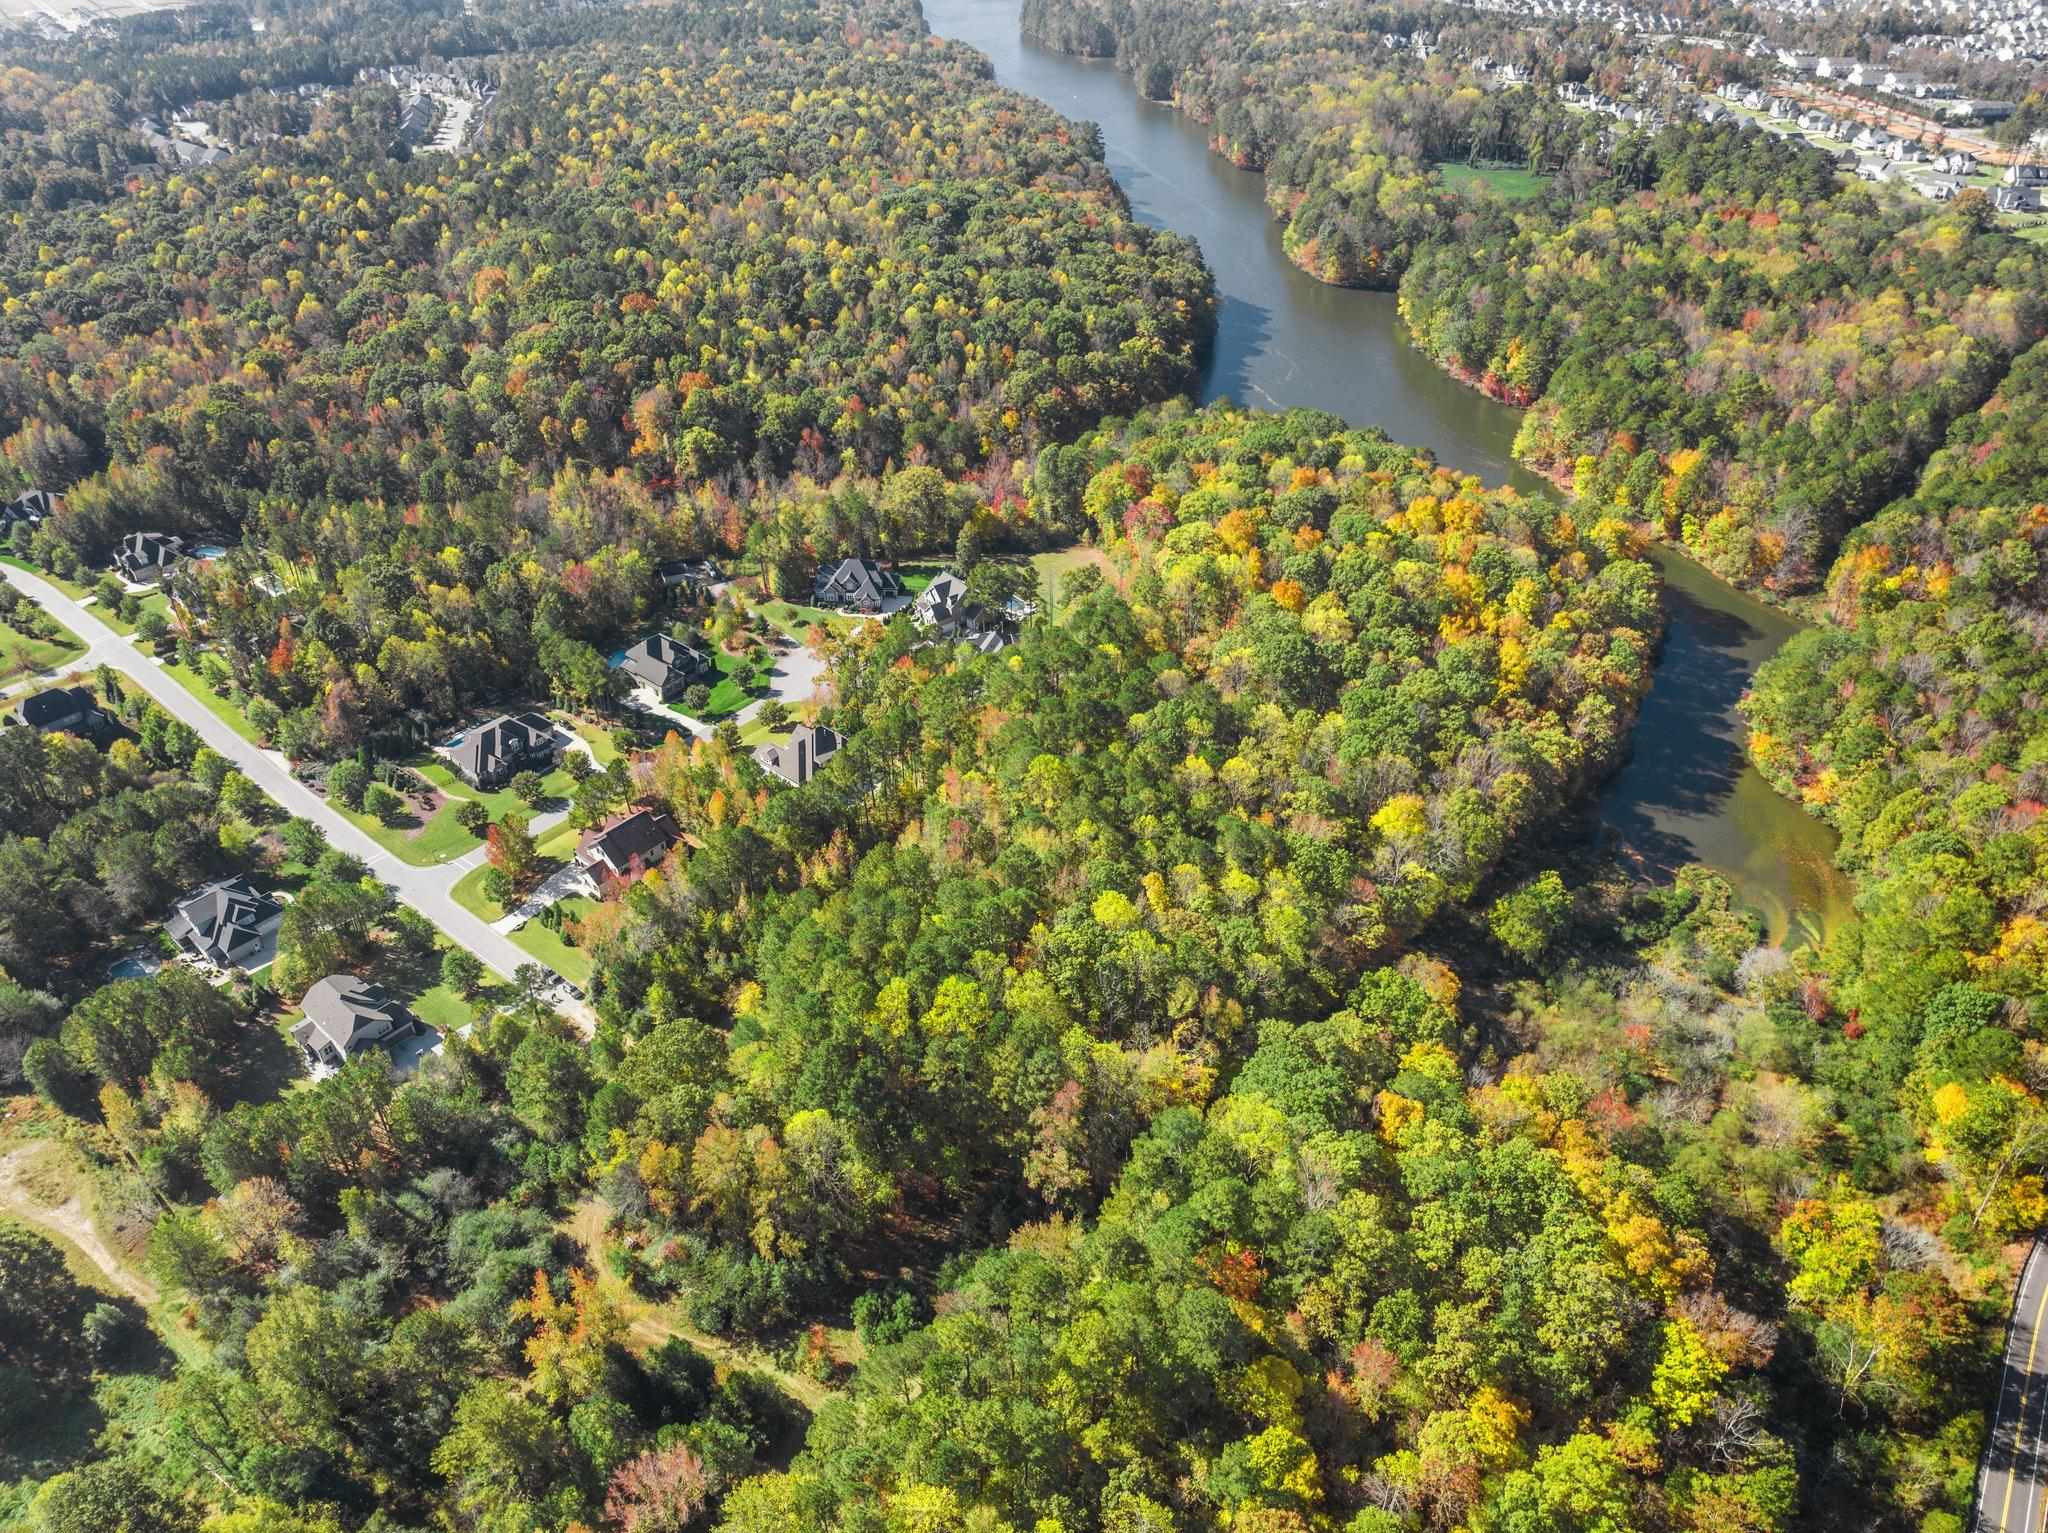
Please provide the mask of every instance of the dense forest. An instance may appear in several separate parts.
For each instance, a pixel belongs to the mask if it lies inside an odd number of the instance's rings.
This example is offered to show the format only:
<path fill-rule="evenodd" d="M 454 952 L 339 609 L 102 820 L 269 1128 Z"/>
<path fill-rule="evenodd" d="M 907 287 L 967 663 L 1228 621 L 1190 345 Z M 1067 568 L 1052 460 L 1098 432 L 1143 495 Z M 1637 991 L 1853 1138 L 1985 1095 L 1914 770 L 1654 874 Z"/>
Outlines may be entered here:
<path fill-rule="evenodd" d="M 92 604 L 137 662 L 72 674 L 96 726 L 0 729 L 0 1084 L 0 1302 L 0 1528 L 34 1533 L 1712 1533 L 1962 1533 L 2017 1253 L 2048 1217 L 2039 668 L 2048 531 L 2048 345 L 2038 257 L 1968 205 L 1912 216 L 1775 140 L 1689 126 L 1606 138 L 1547 92 L 1487 89 L 1473 51 L 1586 79 L 1637 68 L 1584 26 L 1547 51 L 1455 8 L 1027 1 L 1026 28 L 1198 116 L 1219 153 L 1263 172 L 1289 257 L 1327 280 L 1394 288 L 1416 343 L 1467 382 L 1529 408 L 1516 449 L 1554 489 L 1492 488 L 1361 421 L 1191 402 L 1218 305 L 1199 251 L 1131 216 L 1094 132 L 1010 91 L 896 0 L 487 8 L 349 0 L 336 7 L 200 7 L 11 50 L 0 99 L 0 501 L 42 487 L 59 509 L 5 530 L 6 557 Z M 1650 881 L 1582 832 L 1582 810 L 1627 755 L 1666 624 L 1651 540 L 1814 611 L 1745 701 L 1758 768 L 1840 832 L 1856 917 L 1785 946 L 1704 866 Z M 498 927 L 597 832 L 638 811 L 672 831 L 522 949 L 581 961 L 573 1001 L 539 960 L 498 976 L 420 912 L 401 862 Z M 436 1045 L 395 1070 L 379 1047 L 317 1069 L 292 1030 L 321 976 L 386 983 L 432 1018 Z M 930 593 L 942 562 L 1003 622 L 997 642 L 809 606 L 820 564 L 870 558 Z M 172 956 L 166 901 L 219 878 L 276 895 L 275 957 L 237 976 Z M 496 92 L 462 153 L 407 152 L 381 65 L 455 60 Z M 574 745 L 495 790 L 457 783 L 427 746 L 499 710 L 548 710 Z M 730 708 L 693 686 L 684 719 L 623 706 L 622 646 L 651 632 L 705 645 Z M 237 152 L 201 169 L 155 164 L 130 123 L 205 99 Z M 220 545 L 151 592 L 104 573 L 119 538 L 144 530 Z M 269 749 L 378 846 L 375 866 L 264 796 Z M 137 683 L 160 670 L 246 746 L 243 771 Z M 1517 203 L 1441 172 L 1505 161 L 1550 178 Z M 838 747 L 794 779 L 754 753 L 799 725 Z M 800 654 L 816 690 L 762 701 L 759 676 Z M 0 582 L 0 643 L 51 621 Z M 1426 61 L 1376 39 L 1423 26 L 1456 42 Z M 711 556 L 717 590 L 663 581 Z"/>
<path fill-rule="evenodd" d="M 1997 229 L 1980 195 L 1938 214 L 1848 182 L 1805 143 L 1695 124 L 1606 132 L 1542 87 L 1487 91 L 1445 53 L 1424 63 L 1378 48 L 1377 39 L 1418 19 L 1378 7 L 1296 10 L 1033 0 L 1026 14 L 1052 44 L 1116 56 L 1147 88 L 1218 124 L 1216 148 L 1268 173 L 1268 198 L 1294 259 L 1329 282 L 1397 286 L 1414 343 L 1458 378 L 1530 411 L 1515 453 L 1538 471 L 1682 544 L 1725 579 L 1783 597 L 1813 591 L 1847 531 L 1905 489 L 1952 421 L 1981 404 L 2014 358 L 2044 334 L 2037 249 Z M 1430 168 L 1442 159 L 1503 160 L 1558 170 L 1544 194 L 1524 204 L 1453 194 Z M 1538 61 L 1547 76 L 1571 77 L 1553 58 Z M 1268 149 L 1256 125 L 1282 125 Z"/>

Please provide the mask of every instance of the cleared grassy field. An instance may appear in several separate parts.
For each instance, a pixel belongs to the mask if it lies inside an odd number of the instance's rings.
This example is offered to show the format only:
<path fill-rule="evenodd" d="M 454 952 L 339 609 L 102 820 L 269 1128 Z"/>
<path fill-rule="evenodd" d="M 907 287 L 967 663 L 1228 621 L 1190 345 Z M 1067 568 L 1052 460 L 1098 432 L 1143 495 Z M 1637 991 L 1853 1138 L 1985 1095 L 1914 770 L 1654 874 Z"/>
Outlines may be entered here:
<path fill-rule="evenodd" d="M 0 628 L 0 682 L 55 669 L 69 663 L 84 654 L 86 646 L 60 627 L 60 638 L 31 638 L 11 628 Z"/>
<path fill-rule="evenodd" d="M 1436 167 L 1446 186 L 1458 191 L 1485 189 L 1507 201 L 1529 200 L 1541 194 L 1550 178 L 1516 167 L 1475 167 L 1457 162 L 1439 162 Z"/>

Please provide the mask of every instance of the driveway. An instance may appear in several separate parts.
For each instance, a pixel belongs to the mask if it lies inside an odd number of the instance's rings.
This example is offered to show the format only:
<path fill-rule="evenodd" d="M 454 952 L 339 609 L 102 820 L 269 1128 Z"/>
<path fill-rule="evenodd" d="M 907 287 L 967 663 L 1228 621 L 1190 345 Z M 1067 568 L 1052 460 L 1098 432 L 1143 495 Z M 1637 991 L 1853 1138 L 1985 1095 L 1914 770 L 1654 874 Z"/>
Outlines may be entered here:
<path fill-rule="evenodd" d="M 100 621 L 90 610 L 31 573 L 0 564 L 0 575 L 47 611 L 87 645 L 87 652 L 69 668 L 88 672 L 105 663 L 130 678 L 163 707 L 195 730 L 202 742 L 233 762 L 273 801 L 289 813 L 319 825 L 332 845 L 363 859 L 402 901 L 429 919 L 454 943 L 470 952 L 498 975 L 509 980 L 519 966 L 536 960 L 452 899 L 451 890 L 470 859 L 434 867 L 416 867 L 399 861 L 292 775 L 287 758 L 247 741 L 156 662 Z"/>

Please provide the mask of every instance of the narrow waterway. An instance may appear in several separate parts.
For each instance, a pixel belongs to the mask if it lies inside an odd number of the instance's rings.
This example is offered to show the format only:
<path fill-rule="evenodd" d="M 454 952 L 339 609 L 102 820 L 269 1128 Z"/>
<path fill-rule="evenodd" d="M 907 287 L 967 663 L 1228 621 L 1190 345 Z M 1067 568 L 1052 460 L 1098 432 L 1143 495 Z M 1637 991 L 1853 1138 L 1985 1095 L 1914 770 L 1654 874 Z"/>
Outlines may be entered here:
<path fill-rule="evenodd" d="M 1218 338 L 1203 379 L 1204 396 L 1276 408 L 1315 406 L 1434 451 L 1443 462 L 1534 492 L 1548 487 L 1511 460 L 1519 413 L 1460 386 L 1405 342 L 1391 294 L 1344 290 L 1318 282 L 1288 262 L 1263 200 L 1263 180 L 1210 153 L 1202 126 L 1167 107 L 1146 101 L 1108 64 L 1069 57 L 1023 41 L 1019 28 L 1020 0 L 923 0 L 931 31 L 971 45 L 991 58 L 999 82 L 1101 128 L 1108 163 L 1140 220 L 1196 239 L 1216 278 L 1220 302 Z M 1679 555 L 1658 551 L 1666 588 L 1667 636 L 1655 682 L 1638 721 L 1630 760 L 1605 789 L 1597 810 L 1600 827 L 1649 868 L 1665 871 L 1700 861 L 1727 875 L 1779 936 L 1798 933 L 1803 917 L 1824 930 L 1848 911 L 1848 886 L 1832 865 L 1833 832 L 1770 790 L 1744 757 L 1737 702 L 1758 665 L 1796 629 L 1795 622 L 1728 587 Z"/>

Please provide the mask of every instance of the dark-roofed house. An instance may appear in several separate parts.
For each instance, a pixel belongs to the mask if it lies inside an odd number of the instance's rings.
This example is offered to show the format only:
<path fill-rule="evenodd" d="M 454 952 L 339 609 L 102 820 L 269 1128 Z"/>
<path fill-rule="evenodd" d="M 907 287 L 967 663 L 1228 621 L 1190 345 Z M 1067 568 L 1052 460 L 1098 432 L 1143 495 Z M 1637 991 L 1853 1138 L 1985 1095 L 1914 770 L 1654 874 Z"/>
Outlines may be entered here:
<path fill-rule="evenodd" d="M 714 684 L 719 676 L 712 656 L 697 646 L 657 633 L 644 638 L 625 651 L 620 666 L 633 680 L 650 688 L 664 702 L 671 700 L 696 683 Z"/>
<path fill-rule="evenodd" d="M 948 570 L 937 575 L 912 603 L 912 618 L 919 626 L 935 628 L 949 636 L 954 630 L 954 626 L 967 604 L 967 584 L 962 578 Z"/>
<path fill-rule="evenodd" d="M 204 885 L 179 901 L 166 929 L 186 952 L 221 967 L 248 966 L 265 960 L 274 949 L 274 935 L 283 915 L 279 902 L 255 890 L 246 879 L 238 876 Z"/>
<path fill-rule="evenodd" d="M 482 790 L 500 788 L 521 770 L 545 771 L 554 764 L 557 747 L 553 726 L 541 715 L 525 714 L 516 717 L 504 715 L 470 729 L 442 752 L 465 780 Z"/>
<path fill-rule="evenodd" d="M 112 729 L 112 722 L 100 708 L 94 692 L 85 686 L 48 688 L 23 699 L 16 716 L 19 723 L 45 733 L 64 732 L 95 740 Z"/>
<path fill-rule="evenodd" d="M 54 512 L 54 499 L 46 490 L 32 489 L 11 500 L 0 504 L 0 530 L 9 530 L 18 523 L 25 523 L 31 527 L 38 526 Z"/>
<path fill-rule="evenodd" d="M 843 746 L 843 739 L 836 731 L 824 726 L 800 726 L 784 743 L 762 745 L 754 751 L 754 759 L 765 770 L 793 785 L 802 786 Z"/>
<path fill-rule="evenodd" d="M 719 566 L 709 558 L 694 559 L 684 558 L 664 561 L 657 568 L 657 574 L 664 588 L 675 594 L 678 600 L 686 603 L 709 601 L 714 587 L 726 579 Z"/>
<path fill-rule="evenodd" d="M 176 536 L 153 532 L 135 532 L 122 538 L 114 553 L 114 565 L 129 582 L 139 584 L 156 584 L 161 582 L 182 555 L 184 541 Z"/>
<path fill-rule="evenodd" d="M 1023 622 L 1037 610 L 1032 604 L 1011 596 L 1004 607 L 993 609 L 967 600 L 967 583 L 951 571 L 940 573 L 912 604 L 912 619 L 918 626 L 931 630 L 942 638 L 968 643 L 980 653 L 993 654 L 1014 640 Z"/>
<path fill-rule="evenodd" d="M 386 1045 L 414 1034 L 419 1024 L 409 1011 L 378 986 L 343 973 L 322 978 L 307 991 L 302 1003 L 303 1019 L 290 1029 L 314 1067 L 338 1068 L 351 1056 L 369 1047 Z"/>
<path fill-rule="evenodd" d="M 903 583 L 896 574 L 867 559 L 847 559 L 820 567 L 814 586 L 815 605 L 865 612 L 878 612 L 890 601 L 905 595 Z"/>
<path fill-rule="evenodd" d="M 587 835 L 579 847 L 575 860 L 600 884 L 605 878 L 627 878 L 658 864 L 680 836 L 675 820 L 664 811 L 643 808 L 627 815 L 600 830 Z"/>

